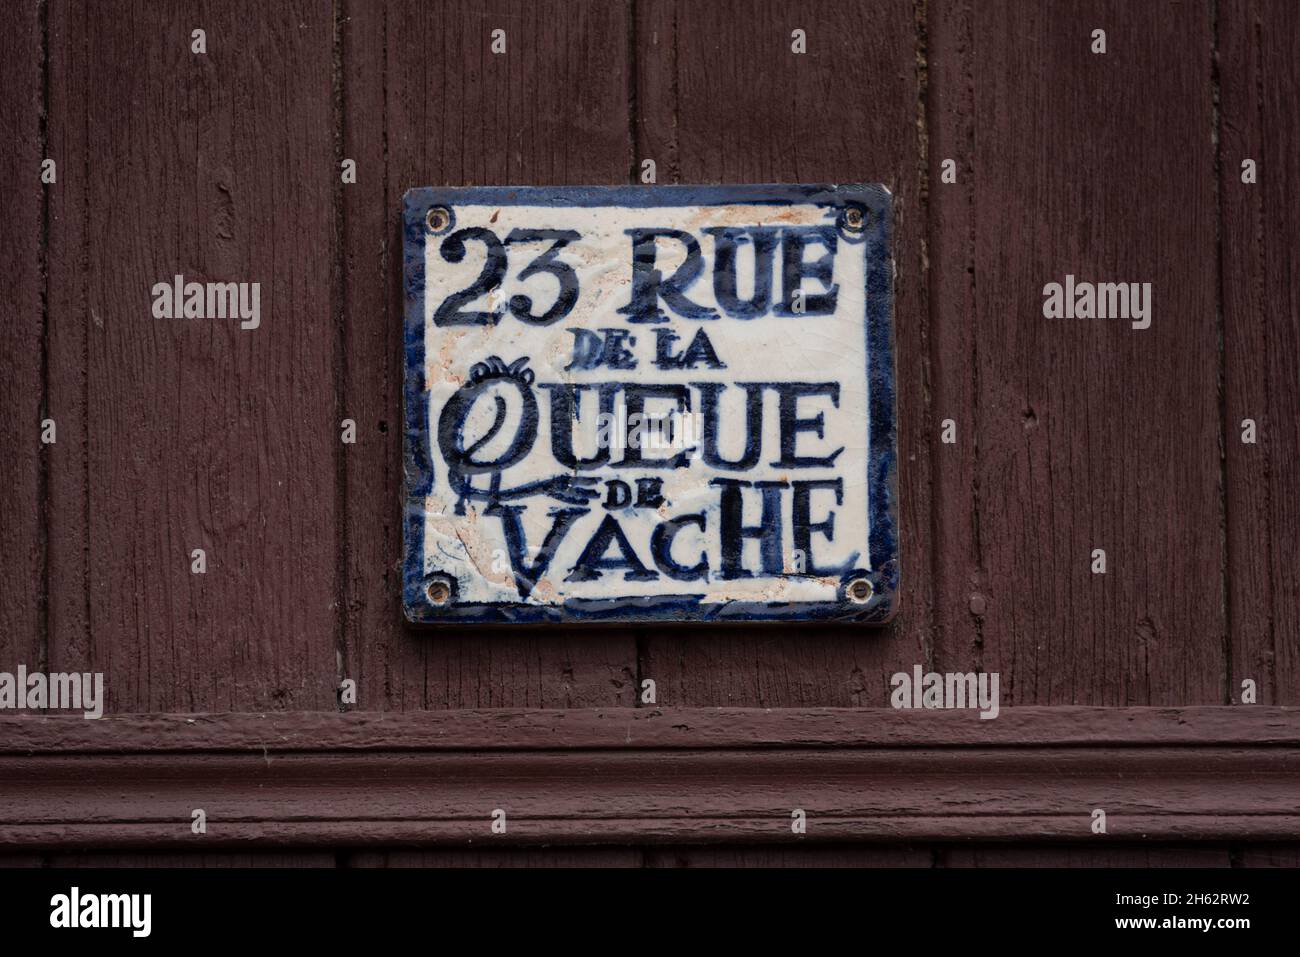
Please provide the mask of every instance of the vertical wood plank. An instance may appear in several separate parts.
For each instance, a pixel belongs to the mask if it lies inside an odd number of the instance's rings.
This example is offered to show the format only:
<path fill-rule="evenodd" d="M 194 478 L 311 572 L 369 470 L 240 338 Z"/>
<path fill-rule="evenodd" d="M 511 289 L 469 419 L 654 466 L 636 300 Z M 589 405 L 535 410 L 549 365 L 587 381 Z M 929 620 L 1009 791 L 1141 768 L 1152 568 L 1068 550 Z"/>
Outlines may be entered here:
<path fill-rule="evenodd" d="M 1226 674 L 1216 304 L 1210 22 L 1204 3 L 1135 4 L 1090 0 L 1058 9 L 1029 4 L 930 2 L 931 70 L 932 329 L 936 344 L 935 417 L 958 421 L 958 445 L 936 445 L 938 667 L 1000 671 L 1003 704 L 1210 704 L 1224 701 Z M 1043 287 L 1069 274 L 1084 282 L 1151 282 L 1153 322 L 1141 332 L 1122 319 L 1046 319 Z M 941 184 L 938 165 L 947 154 L 957 159 L 958 183 Z M 1091 53 L 1092 30 L 1106 30 L 1107 53 Z M 1092 551 L 1106 552 L 1106 574 L 1092 574 Z"/>
<path fill-rule="evenodd" d="M 343 30 L 345 155 L 358 159 L 358 184 L 344 188 L 346 280 L 344 405 L 358 424 L 358 443 L 346 450 L 345 672 L 358 680 L 360 709 L 631 706 L 636 664 L 634 637 L 627 630 L 411 629 L 403 625 L 399 599 L 400 561 L 402 328 L 400 202 L 407 188 L 432 185 L 613 184 L 628 182 L 629 158 L 627 5 L 596 1 L 527 3 L 515 1 L 476 5 L 347 3 Z M 490 52 L 491 31 L 506 30 L 506 53 Z"/>
<path fill-rule="evenodd" d="M 94 661 L 89 644 L 88 550 L 89 503 L 88 482 L 87 361 L 88 338 L 87 305 L 89 192 L 86 172 L 89 166 L 87 108 L 92 69 L 85 54 L 89 42 L 80 4 L 72 0 L 53 0 L 47 5 L 48 151 L 61 170 L 58 185 L 47 192 L 47 321 L 48 413 L 58 424 L 58 443 L 47 448 L 47 640 L 50 668 L 57 662 L 60 670 L 91 670 Z"/>
<path fill-rule="evenodd" d="M 1220 845 L 1174 845 L 1149 847 L 1126 845 L 1098 846 L 1072 845 L 1033 847 L 992 846 L 964 846 L 937 849 L 940 866 L 955 868 L 1030 868 L 1036 867 L 1141 868 L 1226 868 L 1230 866 L 1229 851 Z"/>
<path fill-rule="evenodd" d="M 402 634 L 394 625 L 400 613 L 401 511 L 402 360 L 401 313 L 392 309 L 402 260 L 399 242 L 391 227 L 400 196 L 390 196 L 387 173 L 389 119 L 386 112 L 388 11 L 386 3 L 344 3 L 344 17 L 338 28 L 342 59 L 342 155 L 356 163 L 356 183 L 342 185 L 343 299 L 344 345 L 340 359 L 343 383 L 343 416 L 356 422 L 357 444 L 344 447 L 343 586 L 341 678 L 358 681 L 358 708 L 365 710 L 404 705 L 400 696 L 394 704 L 390 677 L 384 669 L 395 647 L 400 650 Z"/>
<path fill-rule="evenodd" d="M 1300 284 L 1295 277 L 1296 250 L 1300 243 L 1295 211 L 1300 207 L 1300 134 L 1295 126 L 1300 107 L 1294 55 L 1300 40 L 1300 9 L 1284 0 L 1252 2 L 1220 6 L 1218 27 L 1221 124 L 1219 188 L 1223 214 L 1221 255 L 1226 400 L 1224 429 L 1227 477 L 1228 555 L 1233 663 L 1232 701 L 1241 701 L 1243 678 L 1256 682 L 1259 703 L 1300 704 L 1300 585 L 1294 567 L 1300 551 L 1300 325 Z M 1243 420 L 1254 419 L 1257 443 L 1243 443 Z M 1258 181 L 1244 184 L 1242 162 L 1253 159 Z"/>
<path fill-rule="evenodd" d="M 713 847 L 647 848 L 645 866 L 653 868 L 860 868 L 895 867 L 928 868 L 933 864 L 931 852 L 923 847 L 895 846 L 737 846 L 726 845 Z"/>
<path fill-rule="evenodd" d="M 59 455 L 59 476 L 52 480 L 52 614 L 60 617 L 52 638 L 51 668 L 104 671 L 108 708 L 114 711 L 309 709 L 333 706 L 335 573 L 334 476 L 338 438 L 331 372 L 335 349 L 329 298 L 332 163 L 330 2 L 299 2 L 252 8 L 215 4 L 189 9 L 138 2 L 58 4 L 51 10 L 52 140 L 62 152 L 65 184 L 51 230 L 51 396 L 74 452 Z M 153 318 L 151 287 L 178 274 L 188 281 L 260 282 L 261 328 L 243 331 L 236 320 Z M 191 550 L 207 552 L 207 574 L 191 574 Z M 207 53 L 191 53 L 193 29 L 206 30 Z"/>
<path fill-rule="evenodd" d="M 632 868 L 643 866 L 641 851 L 635 848 L 554 848 L 447 849 L 358 851 L 347 858 L 343 866 L 357 868 Z"/>
<path fill-rule="evenodd" d="M 0 324 L 0 355 L 5 363 L 0 383 L 0 483 L 6 494 L 4 517 L 0 524 L 0 670 L 13 672 L 20 663 L 33 670 L 44 668 L 44 579 L 45 559 L 42 470 L 48 457 L 41 444 L 41 420 L 45 418 L 44 373 L 43 257 L 44 191 L 57 185 L 42 186 L 43 35 L 39 7 L 30 3 L 8 9 L 0 36 L 0 140 L 6 145 L 0 153 L 0 207 L 4 212 L 4 229 L 0 231 L 0 293 L 6 308 Z"/>
<path fill-rule="evenodd" d="M 874 5 L 823 2 L 697 3 L 652 0 L 637 4 L 637 157 L 656 160 L 660 182 L 884 182 L 894 192 L 896 277 L 895 334 L 897 344 L 901 566 L 900 609 L 894 623 L 883 628 L 808 626 L 724 629 L 657 629 L 647 634 L 641 672 L 657 681 L 659 705 L 831 706 L 886 706 L 891 673 L 928 661 L 930 611 L 928 402 L 927 323 L 920 242 L 923 227 L 918 178 L 918 87 L 913 4 L 904 0 Z M 791 34 L 797 28 L 807 32 L 807 53 L 793 54 Z"/>
<path fill-rule="evenodd" d="M 1300 845 L 1292 843 L 1262 843 L 1246 845 L 1240 849 L 1240 866 L 1252 868 L 1300 868 Z"/>
<path fill-rule="evenodd" d="M 317 851 L 286 852 L 274 851 L 195 853 L 178 852 L 156 853 L 137 851 L 115 852 L 90 852 L 50 855 L 50 866 L 73 868 L 285 868 L 332 868 L 337 865 L 334 853 Z"/>
<path fill-rule="evenodd" d="M 932 552 L 936 664 L 946 669 L 982 665 L 982 622 L 987 610 L 986 574 L 982 565 L 977 487 L 977 452 L 981 437 L 978 400 L 978 349 L 984 341 L 983 327 L 975 321 L 975 254 L 978 236 L 975 218 L 976 131 L 974 69 L 976 55 L 972 4 L 961 0 L 933 0 L 928 4 L 926 22 L 928 85 L 926 124 L 928 141 L 927 184 L 928 206 L 927 241 L 932 370 L 932 415 L 937 427 L 930 435 L 933 463 Z M 957 183 L 943 183 L 944 164 L 951 159 Z M 953 443 L 942 441 L 946 423 L 953 429 Z"/>

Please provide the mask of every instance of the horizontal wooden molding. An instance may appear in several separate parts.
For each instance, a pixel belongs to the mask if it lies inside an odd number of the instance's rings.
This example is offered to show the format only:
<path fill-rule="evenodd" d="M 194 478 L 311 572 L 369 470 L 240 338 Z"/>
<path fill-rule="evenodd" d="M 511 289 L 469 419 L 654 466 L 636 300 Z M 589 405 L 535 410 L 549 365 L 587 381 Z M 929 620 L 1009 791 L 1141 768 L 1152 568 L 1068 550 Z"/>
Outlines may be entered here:
<path fill-rule="evenodd" d="M 646 709 L 108 716 L 94 722 L 70 715 L 0 717 L 0 846 L 9 848 L 273 846 L 410 844 L 848 841 L 1300 839 L 1300 709 L 1252 706 L 1184 708 L 1005 708 L 997 719 L 981 721 L 975 712 L 824 709 Z M 806 811 L 807 835 L 791 834 L 791 811 Z M 207 834 L 191 834 L 191 812 L 206 811 Z M 1107 834 L 1091 833 L 1092 810 L 1106 811 Z M 507 834 L 490 833 L 491 814 L 506 811 Z"/>

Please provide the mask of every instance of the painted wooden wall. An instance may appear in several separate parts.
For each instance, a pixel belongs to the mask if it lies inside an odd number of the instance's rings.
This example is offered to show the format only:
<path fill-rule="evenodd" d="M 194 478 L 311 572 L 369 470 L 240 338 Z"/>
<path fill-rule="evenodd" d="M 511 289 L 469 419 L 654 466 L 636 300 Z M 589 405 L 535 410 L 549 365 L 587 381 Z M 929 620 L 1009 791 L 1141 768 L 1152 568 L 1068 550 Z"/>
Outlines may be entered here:
<path fill-rule="evenodd" d="M 1300 286 L 1294 270 L 1300 200 L 1300 8 L 1290 0 L 1098 0 L 1045 4 L 986 0 L 678 0 L 151 2 L 44 0 L 9 4 L 0 15 L 0 191 L 3 300 L 0 454 L 0 667 L 104 672 L 110 713 L 334 711 L 343 678 L 358 682 L 358 710 L 639 707 L 640 680 L 654 678 L 660 707 L 884 707 L 891 673 L 912 668 L 999 671 L 1004 705 L 1232 705 L 1252 678 L 1261 704 L 1300 705 Z M 903 580 L 901 611 L 888 628 L 407 629 L 400 617 L 400 194 L 413 185 L 637 183 L 642 159 L 654 159 L 660 183 L 882 181 L 896 196 L 896 316 Z M 150 287 L 179 273 L 188 279 L 261 282 L 262 327 L 152 319 Z M 1153 283 L 1154 324 L 1144 332 L 1120 322 L 1044 320 L 1041 287 L 1065 277 Z M 573 851 L 601 862 L 767 862 L 794 851 Z M 816 852 L 960 865 L 1017 858 L 937 846 Z M 1218 846 L 1106 852 L 1228 861 L 1296 854 L 1294 848 Z M 498 859 L 449 849 L 419 859 L 490 864 Z M 401 864 L 410 857 L 376 852 L 324 862 Z M 357 422 L 356 445 L 339 442 L 343 418 Z M 207 574 L 191 574 L 192 549 L 206 550 Z M 1091 573 L 1092 549 L 1106 549 L 1107 574 Z M 191 53 L 191 31 L 206 30 L 207 54 Z M 494 28 L 506 30 L 507 53 L 488 50 Z M 807 31 L 807 54 L 791 53 L 793 29 Z M 1106 30 L 1107 53 L 1090 52 L 1092 30 Z M 356 160 L 357 183 L 340 182 L 342 160 Z M 1256 160 L 1258 183 L 1242 183 L 1242 160 Z M 57 162 L 56 183 L 39 182 L 45 157 Z M 1021 853 L 1071 861 L 1069 847 Z M 56 421 L 57 442 L 40 444 L 44 418 Z M 1241 442 L 1245 418 L 1257 422 L 1258 443 Z M 956 444 L 939 442 L 944 419 L 956 424 Z M 955 160 L 957 183 L 940 180 L 946 158 Z"/>

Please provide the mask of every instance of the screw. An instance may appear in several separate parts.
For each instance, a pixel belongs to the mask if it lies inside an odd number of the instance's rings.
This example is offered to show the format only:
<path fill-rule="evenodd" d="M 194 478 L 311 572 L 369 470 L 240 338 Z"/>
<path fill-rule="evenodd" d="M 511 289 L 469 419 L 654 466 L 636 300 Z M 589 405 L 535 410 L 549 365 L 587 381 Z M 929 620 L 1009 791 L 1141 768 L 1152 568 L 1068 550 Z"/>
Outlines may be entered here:
<path fill-rule="evenodd" d="M 849 206 L 845 208 L 844 217 L 845 227 L 852 231 L 861 231 L 865 226 L 866 219 L 863 211 L 860 207 L 854 206 Z"/>
<path fill-rule="evenodd" d="M 451 213 L 446 207 L 440 206 L 430 207 L 426 215 L 426 225 L 431 232 L 436 233 L 443 231 L 450 225 L 451 219 Z"/>
<path fill-rule="evenodd" d="M 847 592 L 851 600 L 857 603 L 865 603 L 870 600 L 874 592 L 874 588 L 870 580 L 865 578 L 859 578 L 851 582 L 848 587 Z"/>
<path fill-rule="evenodd" d="M 430 602 L 434 605 L 439 607 L 444 606 L 449 602 L 451 595 L 451 588 L 449 583 L 445 579 L 439 578 L 435 578 L 427 585 L 427 592 Z"/>

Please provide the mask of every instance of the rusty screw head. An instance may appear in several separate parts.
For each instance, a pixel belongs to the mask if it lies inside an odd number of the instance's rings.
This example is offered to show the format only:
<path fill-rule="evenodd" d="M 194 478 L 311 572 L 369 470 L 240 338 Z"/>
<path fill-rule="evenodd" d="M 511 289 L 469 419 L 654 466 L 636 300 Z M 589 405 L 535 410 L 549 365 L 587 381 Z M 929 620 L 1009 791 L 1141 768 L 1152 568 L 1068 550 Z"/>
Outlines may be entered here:
<path fill-rule="evenodd" d="M 846 206 L 844 213 L 844 224 L 845 228 L 851 231 L 856 232 L 862 231 L 865 227 L 866 223 L 866 217 L 864 211 L 860 207 L 854 206 Z"/>
<path fill-rule="evenodd" d="M 449 209 L 443 206 L 434 206 L 429 209 L 426 215 L 426 224 L 430 232 L 434 233 L 438 233 L 448 228 L 451 222 L 451 214 Z"/>
<path fill-rule="evenodd" d="M 434 578 L 427 586 L 427 594 L 431 603 L 435 606 L 442 607 L 448 604 L 451 597 L 451 585 L 445 578 Z"/>
<path fill-rule="evenodd" d="M 874 587 L 870 580 L 866 578 L 859 578 L 851 581 L 847 589 L 847 593 L 850 599 L 855 602 L 860 604 L 865 603 L 870 600 L 874 593 Z"/>

